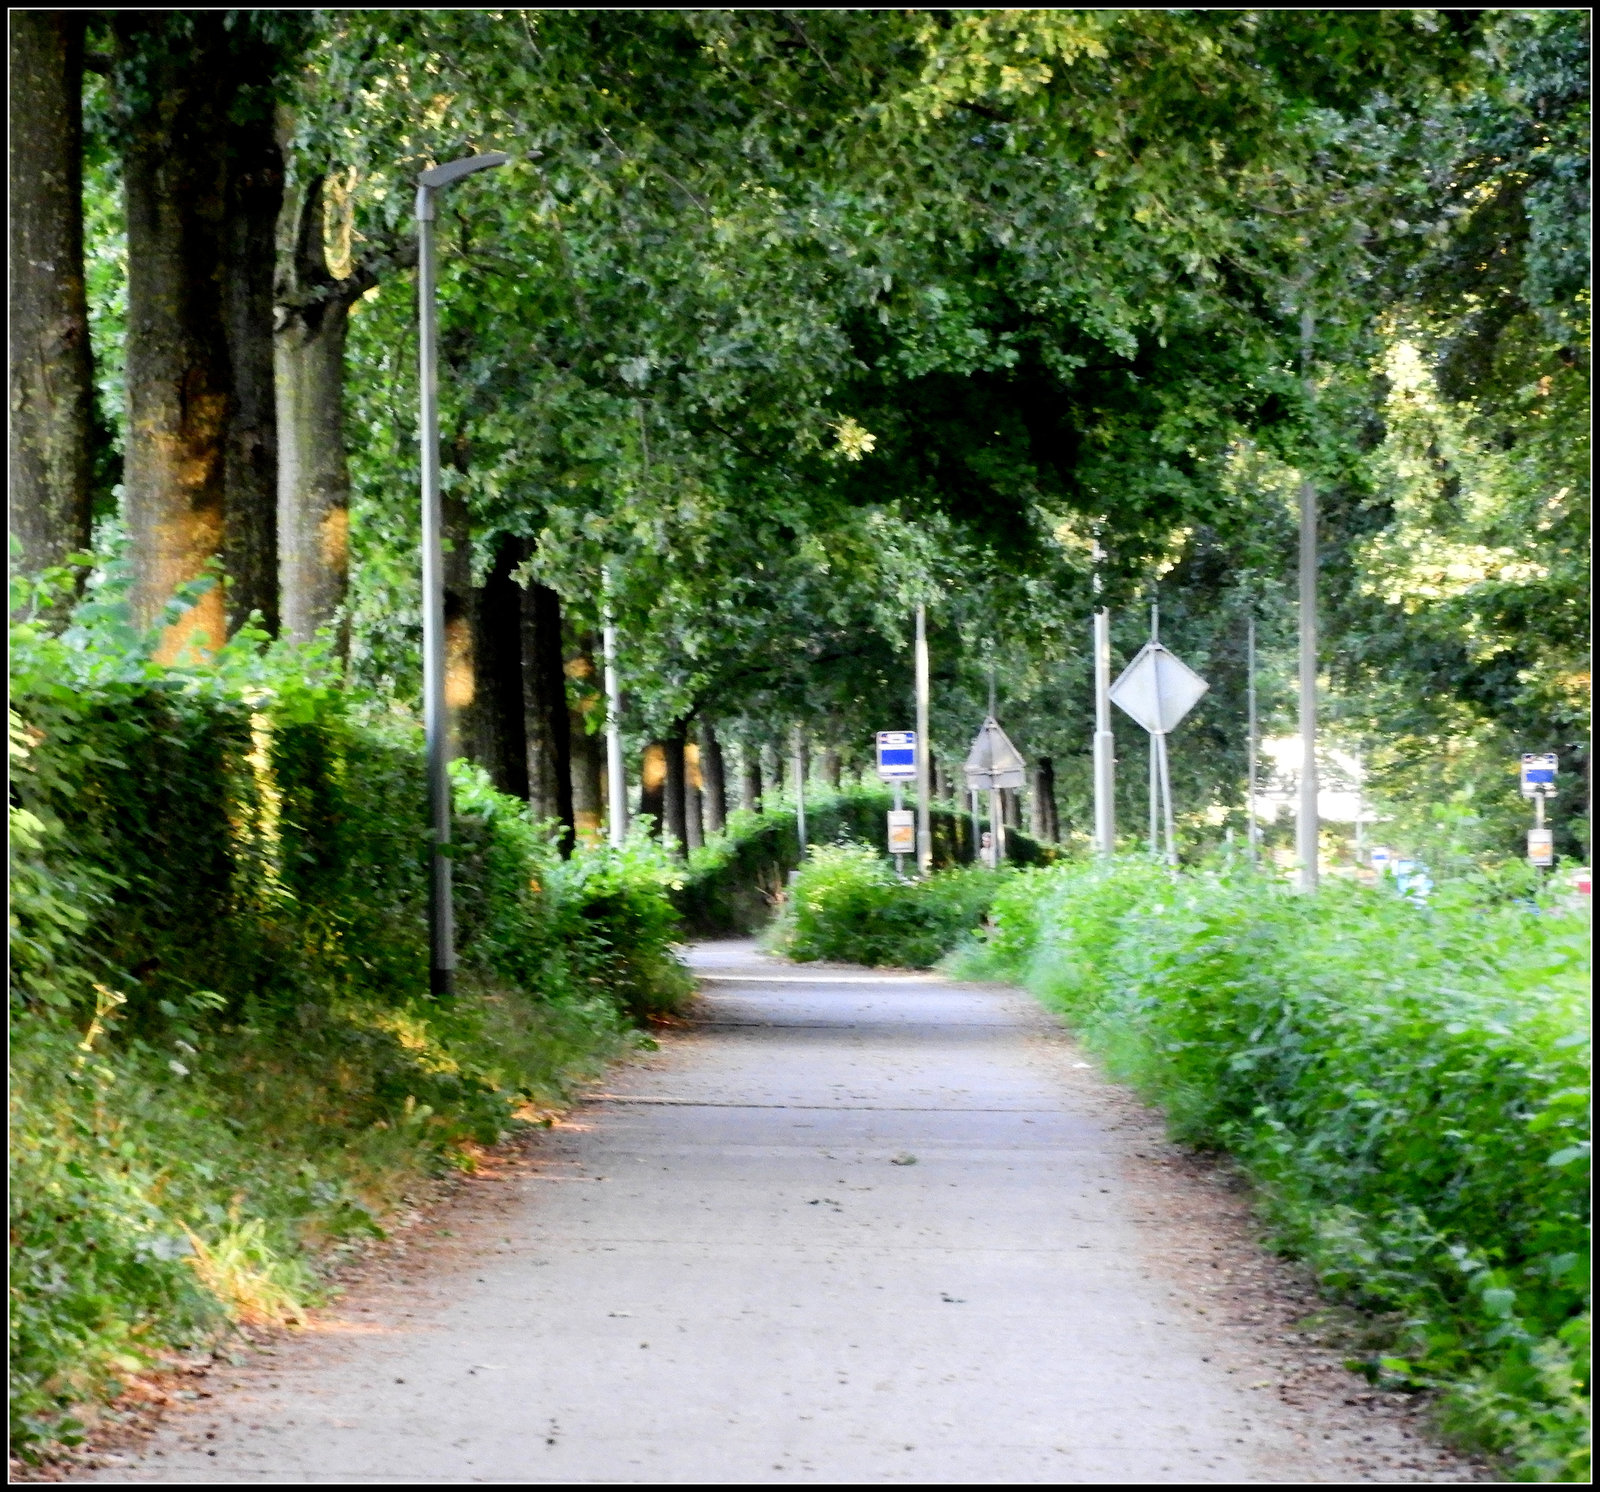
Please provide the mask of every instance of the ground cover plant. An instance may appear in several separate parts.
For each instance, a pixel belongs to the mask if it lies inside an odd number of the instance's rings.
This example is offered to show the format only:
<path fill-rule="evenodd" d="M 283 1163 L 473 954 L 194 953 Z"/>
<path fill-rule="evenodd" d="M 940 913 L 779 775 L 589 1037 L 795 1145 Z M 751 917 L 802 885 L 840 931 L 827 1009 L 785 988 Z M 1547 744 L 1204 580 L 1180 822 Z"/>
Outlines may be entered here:
<path fill-rule="evenodd" d="M 169 1349 L 208 1341 L 234 1320 L 294 1320 L 317 1292 L 317 1262 L 329 1248 L 374 1233 L 424 1173 L 472 1163 L 472 1155 L 637 1039 L 636 1019 L 675 1007 L 691 986 L 669 947 L 677 932 L 669 860 L 649 840 L 562 860 L 549 830 L 464 762 L 455 765 L 461 990 L 447 1003 L 427 996 L 421 740 L 413 725 L 372 712 L 320 670 L 318 656 L 247 635 L 203 667 L 152 662 L 153 635 L 133 630 L 113 572 L 93 587 L 63 628 L 28 622 L 12 627 L 11 1278 L 12 1446 L 26 1455 L 81 1433 L 83 1410 Z M 40 599 L 20 586 L 13 615 Z"/>
<path fill-rule="evenodd" d="M 771 948 L 799 961 L 832 959 L 870 965 L 928 968 L 980 925 L 1006 876 L 978 865 L 946 869 L 924 880 L 903 879 L 877 850 L 856 841 L 816 847 L 800 869 L 767 942 Z"/>
<path fill-rule="evenodd" d="M 1330 1292 L 1374 1314 L 1387 1341 L 1355 1365 L 1387 1386 L 1443 1386 L 1443 1412 L 1457 1434 L 1502 1456 L 1521 1478 L 1583 1480 L 1588 1470 L 1589 918 L 1537 892 L 1523 867 L 1446 882 L 1423 907 L 1385 888 L 1335 883 L 1308 897 L 1246 870 L 1171 874 L 1144 862 L 1058 868 L 1010 878 L 995 896 L 989 940 L 961 960 L 963 973 L 1019 980 L 1055 1007 L 1112 1068 L 1165 1108 L 1174 1135 L 1191 1144 L 1231 1151 L 1255 1179 L 1283 1247 L 1308 1261 Z"/>

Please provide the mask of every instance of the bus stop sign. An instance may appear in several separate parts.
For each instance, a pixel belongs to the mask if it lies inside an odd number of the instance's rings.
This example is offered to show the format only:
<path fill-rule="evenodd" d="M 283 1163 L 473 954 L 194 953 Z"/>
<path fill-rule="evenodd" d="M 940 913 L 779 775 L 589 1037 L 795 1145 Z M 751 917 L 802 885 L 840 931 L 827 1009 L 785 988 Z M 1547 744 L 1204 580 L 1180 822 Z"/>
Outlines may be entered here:
<path fill-rule="evenodd" d="M 1555 795 L 1558 758 L 1556 753 L 1526 753 L 1521 757 L 1521 793 L 1525 798 L 1548 797 Z"/>
<path fill-rule="evenodd" d="M 913 731 L 879 731 L 876 738 L 877 774 L 886 781 L 916 779 L 917 734 Z"/>

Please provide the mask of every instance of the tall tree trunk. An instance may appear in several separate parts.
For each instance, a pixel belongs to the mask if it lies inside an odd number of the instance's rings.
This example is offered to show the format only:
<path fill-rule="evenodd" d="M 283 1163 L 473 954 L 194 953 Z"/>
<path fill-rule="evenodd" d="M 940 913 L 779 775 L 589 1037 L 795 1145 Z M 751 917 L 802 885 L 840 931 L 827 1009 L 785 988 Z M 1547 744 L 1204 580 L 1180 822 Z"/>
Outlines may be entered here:
<path fill-rule="evenodd" d="M 698 744 L 685 738 L 685 823 L 686 827 L 685 848 L 690 851 L 700 848 L 705 840 L 704 798 L 702 769 Z"/>
<path fill-rule="evenodd" d="M 1059 827 L 1056 808 L 1053 758 L 1042 756 L 1036 759 L 1034 771 L 1032 817 L 1034 837 L 1045 842 L 1059 842 Z"/>
<path fill-rule="evenodd" d="M 225 68 L 221 67 L 223 17 L 220 12 L 194 12 L 192 42 L 179 46 L 166 15 L 123 10 L 112 15 L 120 59 L 130 73 L 143 65 L 145 100 L 125 129 L 122 161 L 129 265 L 126 364 L 128 414 L 123 494 L 134 568 L 133 608 L 139 624 L 155 623 L 176 588 L 202 575 L 222 551 L 224 539 L 226 444 L 232 397 L 225 299 L 227 217 Z M 192 641 L 216 649 L 227 638 L 223 593 L 215 587 L 192 610 L 164 632 L 157 658 L 171 661 Z"/>
<path fill-rule="evenodd" d="M 92 387 L 83 255 L 82 184 L 82 70 L 85 11 L 12 10 L 9 15 L 10 75 L 10 453 L 9 502 L 10 532 L 20 542 L 22 570 L 35 572 L 87 547 L 90 537 Z"/>
<path fill-rule="evenodd" d="M 639 814 L 652 820 L 652 831 L 658 839 L 664 836 L 665 816 L 664 807 L 666 764 L 665 746 L 661 741 L 648 743 L 643 752 L 641 761 Z"/>
<path fill-rule="evenodd" d="M 822 757 L 822 772 L 824 781 L 834 790 L 838 791 L 841 785 L 842 769 L 842 760 L 838 750 L 832 746 L 825 748 Z"/>
<path fill-rule="evenodd" d="M 720 832 L 725 828 L 727 813 L 727 793 L 726 770 L 723 750 L 712 723 L 707 719 L 701 723 L 700 738 L 700 757 L 705 827 L 708 832 Z"/>
<path fill-rule="evenodd" d="M 474 614 L 477 600 L 471 582 L 470 518 L 464 501 L 447 493 L 442 497 L 444 654 L 448 757 L 476 759 L 478 687 L 477 627 Z M 466 471 L 467 453 L 465 441 L 458 440 L 452 444 L 449 460 L 458 473 Z"/>
<path fill-rule="evenodd" d="M 569 683 L 569 737 L 571 744 L 574 823 L 578 842 L 595 846 L 604 840 L 605 806 L 604 736 L 598 729 L 591 731 L 591 722 L 597 726 L 604 717 L 604 697 L 595 658 L 600 640 L 594 633 L 573 633 L 568 639 L 565 673 Z"/>
<path fill-rule="evenodd" d="M 687 817 L 686 728 L 684 722 L 675 722 L 663 743 L 665 771 L 663 791 L 663 837 L 671 842 L 677 853 L 683 853 L 687 846 L 688 836 Z"/>
<path fill-rule="evenodd" d="M 561 602 L 556 591 L 535 582 L 524 591 L 522 608 L 523 624 L 524 694 L 529 760 L 530 805 L 536 817 L 555 820 L 561 827 L 560 843 L 563 855 L 570 855 L 575 834 L 570 731 L 564 665 Z"/>
<path fill-rule="evenodd" d="M 606 812 L 604 756 L 604 739 L 602 734 L 588 730 L 589 718 L 581 708 L 574 706 L 569 709 L 569 735 L 571 742 L 574 825 L 578 842 L 591 846 L 600 844 L 605 838 Z"/>
<path fill-rule="evenodd" d="M 335 623 L 347 594 L 350 481 L 344 431 L 344 361 L 349 312 L 358 292 L 354 280 L 336 282 L 328 269 L 324 242 L 322 177 L 317 177 L 301 203 L 291 275 L 279 302 L 274 354 L 279 445 L 277 498 L 281 619 L 284 633 L 296 642 L 310 642 L 318 629 Z M 341 657 L 348 651 L 348 629 L 342 629 L 336 643 Z"/>
<path fill-rule="evenodd" d="M 740 743 L 740 796 L 742 808 L 751 812 L 762 812 L 762 778 L 759 748 L 745 740 Z"/>
<path fill-rule="evenodd" d="M 512 575 L 527 556 L 528 542 L 503 534 L 498 540 L 484 585 L 475 591 L 471 610 L 475 687 L 464 725 L 463 740 L 467 755 L 485 769 L 497 790 L 527 801 L 530 794 L 528 749 L 523 673 L 522 590 Z"/>
<path fill-rule="evenodd" d="M 277 515 L 278 447 L 274 374 L 274 290 L 277 225 L 283 199 L 283 162 L 276 135 L 272 100 L 261 87 L 237 90 L 229 119 L 225 307 L 233 395 L 225 451 L 225 568 L 229 576 L 228 622 L 234 630 L 257 611 L 266 630 L 276 636 L 280 620 Z"/>
<path fill-rule="evenodd" d="M 133 611 L 143 624 L 158 620 L 175 587 L 200 577 L 219 557 L 234 569 L 233 601 L 215 588 L 161 637 L 157 657 L 171 660 L 192 642 L 214 649 L 226 639 L 230 609 L 237 621 L 254 608 L 276 623 L 276 413 L 272 382 L 272 259 L 282 171 L 272 130 L 274 53 L 247 13 L 116 11 L 111 16 L 118 57 L 117 79 L 129 120 L 122 137 L 129 265 L 126 364 L 129 414 L 123 501 L 134 561 Z"/>

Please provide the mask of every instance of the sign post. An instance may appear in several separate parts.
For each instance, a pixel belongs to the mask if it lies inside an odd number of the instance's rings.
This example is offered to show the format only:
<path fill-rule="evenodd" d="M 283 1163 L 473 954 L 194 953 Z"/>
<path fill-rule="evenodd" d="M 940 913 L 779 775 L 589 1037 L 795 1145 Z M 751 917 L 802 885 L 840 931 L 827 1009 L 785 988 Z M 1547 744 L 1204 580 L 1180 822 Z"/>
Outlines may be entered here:
<path fill-rule="evenodd" d="M 1177 864 L 1175 828 L 1166 738 L 1207 691 L 1209 685 L 1159 642 L 1151 641 L 1136 655 L 1109 691 L 1109 698 L 1151 734 L 1152 751 L 1164 810 L 1165 850 L 1168 864 Z"/>
<path fill-rule="evenodd" d="M 1550 868 L 1554 863 L 1553 832 L 1545 827 L 1545 800 L 1555 794 L 1558 758 L 1556 753 L 1524 753 L 1521 759 L 1520 782 L 1522 795 L 1533 800 L 1535 808 L 1535 826 L 1528 832 L 1527 851 L 1529 862 L 1540 868 Z"/>
<path fill-rule="evenodd" d="M 883 731 L 876 734 L 876 769 L 880 779 L 893 784 L 894 806 L 888 813 L 887 834 L 889 852 L 895 857 L 897 875 L 904 875 L 904 856 L 918 852 L 916 814 L 903 806 L 903 789 L 906 782 L 916 782 L 920 788 L 925 779 L 917 731 Z"/>

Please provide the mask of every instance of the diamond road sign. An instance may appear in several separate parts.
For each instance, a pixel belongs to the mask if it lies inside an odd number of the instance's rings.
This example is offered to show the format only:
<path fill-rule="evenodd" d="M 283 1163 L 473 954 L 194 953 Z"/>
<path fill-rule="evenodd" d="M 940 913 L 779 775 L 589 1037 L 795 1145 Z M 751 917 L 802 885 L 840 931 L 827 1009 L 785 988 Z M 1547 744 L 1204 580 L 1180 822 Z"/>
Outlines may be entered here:
<path fill-rule="evenodd" d="M 1131 661 L 1110 690 L 1110 699 L 1151 734 L 1170 733 L 1209 689 L 1208 683 L 1158 642 L 1149 642 Z"/>
<path fill-rule="evenodd" d="M 1015 789 L 1023 787 L 1026 779 L 1026 763 L 993 717 L 988 717 L 974 740 L 964 767 L 967 784 L 970 790 Z"/>
<path fill-rule="evenodd" d="M 876 734 L 877 774 L 885 780 L 913 780 L 916 776 L 916 733 L 912 731 L 884 731 Z"/>

